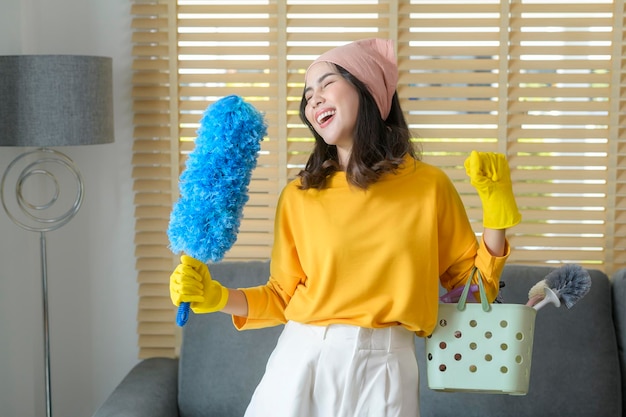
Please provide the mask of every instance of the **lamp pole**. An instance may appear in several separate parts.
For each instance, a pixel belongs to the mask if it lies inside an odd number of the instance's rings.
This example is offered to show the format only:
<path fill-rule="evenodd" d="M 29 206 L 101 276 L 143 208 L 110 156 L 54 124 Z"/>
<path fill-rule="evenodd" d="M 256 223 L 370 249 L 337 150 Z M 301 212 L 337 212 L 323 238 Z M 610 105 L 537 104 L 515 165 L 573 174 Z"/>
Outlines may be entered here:
<path fill-rule="evenodd" d="M 46 232 L 58 229 L 72 219 L 79 210 L 83 200 L 84 190 L 82 177 L 76 166 L 71 159 L 61 152 L 47 148 L 40 148 L 33 151 L 22 153 L 12 161 L 4 172 L 0 185 L 0 198 L 3 207 L 9 218 L 22 229 L 40 233 L 40 252 L 43 316 L 44 360 L 45 370 L 46 417 L 52 417 L 49 315 L 48 302 L 48 286 Z M 57 205 L 65 203 L 59 199 L 61 192 L 61 185 L 57 171 L 60 166 L 64 173 L 69 173 L 75 183 L 75 192 L 73 201 L 66 202 L 69 206 L 67 210 L 49 215 L 52 210 L 58 209 Z M 26 188 L 30 180 L 38 178 L 53 184 L 51 198 L 45 202 L 34 202 L 28 199 Z M 8 189 L 7 184 L 13 180 L 15 181 L 14 188 L 15 204 L 9 208 Z M 23 166 L 20 171 L 20 164 Z"/>

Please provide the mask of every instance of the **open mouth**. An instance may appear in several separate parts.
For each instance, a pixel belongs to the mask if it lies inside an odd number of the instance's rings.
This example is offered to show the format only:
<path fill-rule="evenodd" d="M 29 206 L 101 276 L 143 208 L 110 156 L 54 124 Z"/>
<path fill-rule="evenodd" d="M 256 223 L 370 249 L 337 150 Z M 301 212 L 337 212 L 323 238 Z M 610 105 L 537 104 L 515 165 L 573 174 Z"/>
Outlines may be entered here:
<path fill-rule="evenodd" d="M 330 120 L 335 114 L 335 110 L 330 110 L 322 113 L 318 115 L 316 120 L 319 125 L 323 124 Z"/>

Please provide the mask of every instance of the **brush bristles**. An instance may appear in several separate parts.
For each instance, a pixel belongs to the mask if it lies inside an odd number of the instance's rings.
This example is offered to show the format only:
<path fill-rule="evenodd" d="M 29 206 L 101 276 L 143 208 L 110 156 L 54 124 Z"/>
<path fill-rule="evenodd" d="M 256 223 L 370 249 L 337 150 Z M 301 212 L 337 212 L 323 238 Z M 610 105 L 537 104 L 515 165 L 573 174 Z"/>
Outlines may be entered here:
<path fill-rule="evenodd" d="M 577 302 L 588 293 L 591 287 L 591 279 L 587 271 L 579 265 L 573 264 L 567 264 L 562 267 L 551 272 L 544 279 L 546 286 L 556 292 L 561 300 L 566 306 L 569 309 Z"/>

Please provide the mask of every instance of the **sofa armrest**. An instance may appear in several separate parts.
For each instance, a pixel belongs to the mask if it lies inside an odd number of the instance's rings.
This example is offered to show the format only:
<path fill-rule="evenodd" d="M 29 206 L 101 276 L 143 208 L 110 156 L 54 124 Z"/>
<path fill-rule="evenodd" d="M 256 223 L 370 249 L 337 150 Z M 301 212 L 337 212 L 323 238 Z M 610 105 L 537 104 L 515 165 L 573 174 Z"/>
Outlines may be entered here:
<path fill-rule="evenodd" d="M 140 362 L 131 370 L 92 417 L 179 417 L 177 400 L 178 382 L 178 360 L 166 358 L 150 358 Z"/>
<path fill-rule="evenodd" d="M 620 365 L 622 378 L 622 393 L 626 385 L 626 268 L 617 271 L 611 278 L 612 287 L 613 318 L 616 331 Z M 623 411 L 626 416 L 626 395 L 622 395 L 622 405 Z"/>

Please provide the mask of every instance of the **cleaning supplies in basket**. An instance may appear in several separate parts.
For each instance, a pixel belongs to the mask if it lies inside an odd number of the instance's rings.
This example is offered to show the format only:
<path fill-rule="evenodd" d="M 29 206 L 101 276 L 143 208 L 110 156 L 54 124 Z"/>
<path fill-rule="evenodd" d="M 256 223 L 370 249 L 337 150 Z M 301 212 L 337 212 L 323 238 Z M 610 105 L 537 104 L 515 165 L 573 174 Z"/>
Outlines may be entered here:
<path fill-rule="evenodd" d="M 533 308 L 520 304 L 488 304 L 479 269 L 474 268 L 457 303 L 440 303 L 437 324 L 432 334 L 426 340 L 428 388 L 439 391 L 446 391 L 524 395 L 528 392 L 536 312 Z M 472 279 L 478 273 L 478 287 L 481 303 L 469 303 L 467 299 L 470 292 Z"/>
<path fill-rule="evenodd" d="M 459 289 L 454 290 L 440 298 L 438 321 L 432 334 L 426 340 L 428 388 L 439 391 L 524 395 L 528 392 L 529 384 L 536 314 L 545 304 L 552 303 L 558 307 L 563 304 L 570 308 L 588 293 L 591 287 L 591 279 L 587 271 L 577 264 L 567 264 L 552 271 L 529 291 L 529 300 L 527 304 L 487 303 L 480 272 L 475 267 L 455 305 L 445 301 L 457 299 Z M 468 296 L 473 289 L 472 278 L 477 273 L 481 303 L 469 304 Z"/>

